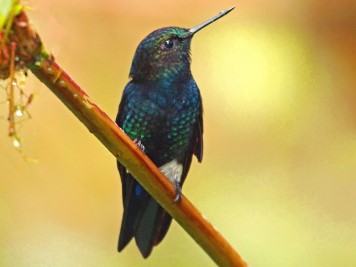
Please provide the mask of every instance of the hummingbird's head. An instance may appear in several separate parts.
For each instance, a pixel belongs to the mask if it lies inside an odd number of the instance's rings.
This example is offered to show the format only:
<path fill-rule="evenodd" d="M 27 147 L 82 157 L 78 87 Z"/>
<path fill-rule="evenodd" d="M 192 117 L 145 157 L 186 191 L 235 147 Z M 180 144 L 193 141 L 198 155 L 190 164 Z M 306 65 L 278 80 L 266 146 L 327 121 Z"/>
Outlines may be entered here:
<path fill-rule="evenodd" d="M 190 73 L 190 44 L 192 35 L 189 34 L 189 29 L 187 29 L 176 27 L 166 27 L 154 31 L 142 40 L 136 50 L 130 72 L 130 76 L 135 80 L 156 80 L 156 79 L 173 77 L 185 72 Z"/>
<path fill-rule="evenodd" d="M 189 29 L 174 27 L 167 27 L 159 29 L 151 33 L 145 38 L 141 42 L 137 48 L 130 71 L 130 76 L 133 80 L 140 81 L 149 81 L 161 79 L 171 80 L 182 75 L 190 75 L 190 46 L 193 35 L 208 25 L 222 17 L 235 8 L 233 7 L 221 12 L 217 15 L 193 28 Z"/>

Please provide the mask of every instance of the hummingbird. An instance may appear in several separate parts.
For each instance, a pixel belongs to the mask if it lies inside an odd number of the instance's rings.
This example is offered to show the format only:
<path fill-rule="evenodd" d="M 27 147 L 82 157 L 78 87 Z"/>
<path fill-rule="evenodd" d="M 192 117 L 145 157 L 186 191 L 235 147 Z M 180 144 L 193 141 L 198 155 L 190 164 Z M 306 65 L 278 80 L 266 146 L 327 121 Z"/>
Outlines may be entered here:
<path fill-rule="evenodd" d="M 141 149 L 155 164 L 161 171 L 175 186 L 177 194 L 175 202 L 179 201 L 181 197 L 181 188 L 190 168 L 193 155 L 201 162 L 203 155 L 203 110 L 200 92 L 191 72 L 190 66 L 191 62 L 190 49 L 192 37 L 203 28 L 222 17 L 234 9 L 234 6 L 191 29 L 177 27 L 165 27 L 154 31 L 144 38 L 138 46 L 134 56 L 129 75 L 130 79 L 123 92 L 116 119 L 116 123 Z M 171 223 L 172 218 L 145 190 L 133 177 L 120 162 L 116 162 L 121 177 L 122 185 L 123 215 L 118 245 L 118 252 L 121 252 L 133 237 L 143 257 L 147 258 L 152 251 L 153 247 L 159 244 L 166 235 Z"/>

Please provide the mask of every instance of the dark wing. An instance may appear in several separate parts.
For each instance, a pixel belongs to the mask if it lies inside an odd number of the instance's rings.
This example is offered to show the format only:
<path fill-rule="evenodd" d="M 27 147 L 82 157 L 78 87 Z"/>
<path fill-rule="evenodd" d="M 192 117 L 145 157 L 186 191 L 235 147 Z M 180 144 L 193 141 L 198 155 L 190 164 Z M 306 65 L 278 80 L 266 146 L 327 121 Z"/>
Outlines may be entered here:
<path fill-rule="evenodd" d="M 199 162 L 202 162 L 203 154 L 203 117 L 202 119 L 203 111 L 201 107 L 200 112 L 200 114 L 199 114 L 195 129 L 194 138 L 195 142 L 194 147 L 194 154 L 197 158 Z"/>
<path fill-rule="evenodd" d="M 199 90 L 194 80 L 193 79 L 189 82 L 191 99 L 195 99 L 194 102 L 196 102 L 198 106 L 195 112 L 194 118 L 196 118 L 194 124 L 192 125 L 193 131 L 192 135 L 189 142 L 188 147 L 183 160 L 183 171 L 181 181 L 182 186 L 190 168 L 191 163 L 193 154 L 197 157 L 198 162 L 202 162 L 203 154 L 203 111 L 202 102 Z"/>
<path fill-rule="evenodd" d="M 145 191 L 120 162 L 117 162 L 118 169 L 121 177 L 122 185 L 123 203 L 124 209 L 119 239 L 118 246 L 118 251 L 122 251 L 134 236 L 139 250 L 145 259 L 149 256 L 154 246 L 158 244 L 162 239 L 162 229 L 168 229 L 172 219 L 149 194 Z M 146 116 L 142 105 L 135 105 L 134 102 L 141 102 L 137 92 L 138 88 L 133 83 L 129 83 L 126 87 L 120 104 L 118 114 L 115 122 L 133 139 L 137 138 L 140 134 L 145 134 L 140 127 L 134 129 L 130 128 L 132 124 L 129 120 L 134 117 L 139 121 L 144 121 L 148 119 L 142 117 Z M 142 140 L 144 146 L 149 145 L 149 140 Z"/>
<path fill-rule="evenodd" d="M 122 185 L 122 193 L 123 207 L 124 209 L 121 227 L 119 240 L 118 247 L 118 251 L 121 251 L 130 241 L 134 235 L 134 230 L 139 221 L 139 215 L 145 203 L 145 199 L 148 197 L 147 194 L 142 193 L 141 197 L 135 197 L 135 189 L 138 185 L 135 179 L 129 174 L 124 166 L 117 160 L 117 166 L 120 174 Z M 133 94 L 135 89 L 132 83 L 130 83 L 125 87 L 119 107 L 119 110 L 116 119 L 116 124 L 122 128 L 125 121 L 129 115 L 131 111 L 129 107 L 129 99 Z"/>

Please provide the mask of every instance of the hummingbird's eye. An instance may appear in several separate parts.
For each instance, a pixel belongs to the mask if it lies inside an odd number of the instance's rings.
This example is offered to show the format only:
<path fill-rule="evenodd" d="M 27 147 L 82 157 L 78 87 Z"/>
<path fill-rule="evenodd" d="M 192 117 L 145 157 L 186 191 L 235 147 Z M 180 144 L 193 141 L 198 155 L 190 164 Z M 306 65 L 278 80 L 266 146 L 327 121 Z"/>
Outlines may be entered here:
<path fill-rule="evenodd" d="M 174 41 L 172 39 L 168 39 L 164 41 L 164 46 L 169 49 L 173 48 L 174 44 Z"/>

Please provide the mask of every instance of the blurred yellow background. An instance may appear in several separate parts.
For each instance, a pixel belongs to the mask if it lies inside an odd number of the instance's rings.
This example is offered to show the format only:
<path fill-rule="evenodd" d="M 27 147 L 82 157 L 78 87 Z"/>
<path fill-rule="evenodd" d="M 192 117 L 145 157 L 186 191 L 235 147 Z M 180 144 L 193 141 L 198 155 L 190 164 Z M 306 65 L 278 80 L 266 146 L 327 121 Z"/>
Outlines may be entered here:
<path fill-rule="evenodd" d="M 87 1 L 75 0 L 49 1 L 31 0 L 27 3 L 36 9 L 28 13 L 49 51 L 53 53 L 59 62 L 88 93 L 95 102 L 114 119 L 123 88 L 127 82 L 130 65 L 137 45 L 152 30 L 165 26 L 192 27 L 230 6 L 238 6 L 232 13 L 197 34 L 192 41 L 192 72 L 201 90 L 204 102 L 205 138 L 204 159 L 201 165 L 194 160 L 183 192 L 224 235 L 251 266 L 344 266 L 356 266 L 356 4 L 352 1 L 202 1 L 127 1 L 115 0 Z M 29 110 L 33 118 L 23 123 L 19 133 L 23 140 L 23 150 L 28 156 L 38 159 L 38 164 L 25 162 L 12 146 L 7 136 L 7 105 L 0 103 L 0 266 L 215 266 L 211 260 L 177 223 L 173 223 L 168 235 L 147 260 L 143 260 L 133 241 L 120 255 L 116 249 L 122 213 L 121 186 L 114 158 L 65 107 L 50 91 L 30 74 L 25 87 L 37 95 Z"/>

